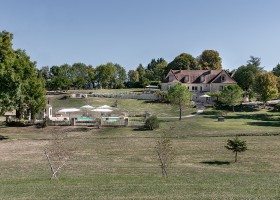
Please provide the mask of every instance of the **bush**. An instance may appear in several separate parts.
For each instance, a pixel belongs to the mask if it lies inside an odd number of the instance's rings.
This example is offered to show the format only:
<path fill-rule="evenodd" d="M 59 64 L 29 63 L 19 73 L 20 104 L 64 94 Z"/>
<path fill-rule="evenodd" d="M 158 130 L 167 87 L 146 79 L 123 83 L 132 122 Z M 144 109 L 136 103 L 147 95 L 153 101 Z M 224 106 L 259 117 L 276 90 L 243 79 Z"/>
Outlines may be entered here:
<path fill-rule="evenodd" d="M 157 117 L 156 116 L 152 116 L 148 118 L 147 118 L 145 122 L 144 128 L 148 129 L 149 130 L 153 130 L 159 128 L 159 121 Z"/>

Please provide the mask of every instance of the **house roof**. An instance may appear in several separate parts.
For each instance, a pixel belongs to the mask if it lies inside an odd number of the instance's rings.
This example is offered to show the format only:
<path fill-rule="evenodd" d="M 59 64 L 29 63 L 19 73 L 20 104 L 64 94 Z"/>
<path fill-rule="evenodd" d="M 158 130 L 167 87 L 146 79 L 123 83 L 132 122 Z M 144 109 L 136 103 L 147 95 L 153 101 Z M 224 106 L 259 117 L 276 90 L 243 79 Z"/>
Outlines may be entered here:
<path fill-rule="evenodd" d="M 236 83 L 230 75 L 224 70 L 170 70 L 163 82 L 167 83 L 168 82 L 173 82 L 192 83 L 194 84 L 197 83 Z M 187 77 L 188 75 L 189 80 L 188 82 L 184 82 L 185 77 Z M 172 81 L 169 81 L 169 76 L 173 76 L 174 77 Z M 225 76 L 225 79 L 223 80 L 222 81 L 222 76 Z"/>

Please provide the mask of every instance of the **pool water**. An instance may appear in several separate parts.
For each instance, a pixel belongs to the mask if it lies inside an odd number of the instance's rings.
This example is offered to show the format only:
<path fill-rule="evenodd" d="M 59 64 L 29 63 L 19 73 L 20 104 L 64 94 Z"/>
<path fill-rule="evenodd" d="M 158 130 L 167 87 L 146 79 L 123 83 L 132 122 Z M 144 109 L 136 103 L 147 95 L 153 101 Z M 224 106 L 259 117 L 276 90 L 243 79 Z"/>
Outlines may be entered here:
<path fill-rule="evenodd" d="M 109 121 L 118 121 L 122 118 L 118 117 L 103 117 L 102 120 Z"/>
<path fill-rule="evenodd" d="M 77 117 L 77 121 L 92 121 L 95 119 L 88 117 Z"/>

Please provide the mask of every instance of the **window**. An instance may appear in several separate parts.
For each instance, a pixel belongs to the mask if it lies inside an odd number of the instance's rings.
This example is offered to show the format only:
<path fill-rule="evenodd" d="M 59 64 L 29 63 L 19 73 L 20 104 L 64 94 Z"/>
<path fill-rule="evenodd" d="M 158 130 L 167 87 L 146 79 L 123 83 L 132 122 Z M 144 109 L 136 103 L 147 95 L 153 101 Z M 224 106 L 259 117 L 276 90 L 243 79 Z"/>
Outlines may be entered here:
<path fill-rule="evenodd" d="M 201 87 L 200 85 L 200 91 L 204 90 L 203 89 L 202 85 Z"/>
<path fill-rule="evenodd" d="M 223 74 L 221 77 L 221 82 L 224 82 L 226 78 Z"/>
<path fill-rule="evenodd" d="M 219 91 L 223 91 L 224 90 L 224 86 L 219 86 Z"/>
<path fill-rule="evenodd" d="M 189 82 L 189 75 L 188 75 L 184 77 L 184 81 L 185 83 Z"/>
<path fill-rule="evenodd" d="M 174 77 L 173 76 L 169 76 L 169 82 L 173 81 L 174 79 Z"/>
<path fill-rule="evenodd" d="M 197 86 L 192 86 L 192 91 L 197 91 Z"/>
<path fill-rule="evenodd" d="M 205 80 L 205 76 L 201 75 L 203 76 L 200 76 L 200 82 L 204 82 Z"/>

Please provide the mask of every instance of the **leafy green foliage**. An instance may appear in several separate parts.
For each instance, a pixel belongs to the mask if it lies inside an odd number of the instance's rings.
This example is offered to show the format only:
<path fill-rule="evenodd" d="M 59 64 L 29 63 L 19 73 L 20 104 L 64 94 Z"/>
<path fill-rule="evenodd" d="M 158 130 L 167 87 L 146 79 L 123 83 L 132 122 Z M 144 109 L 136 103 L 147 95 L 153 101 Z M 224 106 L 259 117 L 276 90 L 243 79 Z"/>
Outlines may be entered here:
<path fill-rule="evenodd" d="M 276 66 L 276 68 L 275 66 L 272 70 L 272 72 L 275 76 L 280 77 L 280 65 L 279 62 Z"/>
<path fill-rule="evenodd" d="M 179 113 L 179 120 L 183 119 L 182 118 L 182 112 L 183 108 L 187 107 L 191 105 L 191 98 L 192 96 L 190 91 L 184 86 L 178 83 L 179 84 L 177 84 L 169 89 L 168 91 L 167 98 L 170 102 L 172 104 L 176 106 L 178 106 L 180 112 Z"/>
<path fill-rule="evenodd" d="M 243 91 L 238 85 L 230 85 L 226 87 L 225 88 L 222 92 L 220 98 L 219 98 L 220 100 L 224 105 L 231 106 L 234 112 L 234 106 L 240 105 L 241 101 L 242 101 L 242 97 Z"/>
<path fill-rule="evenodd" d="M 144 127 L 147 129 L 151 130 L 158 129 L 159 127 L 159 123 L 160 123 L 158 119 L 155 115 L 152 116 L 146 119 Z"/>
<path fill-rule="evenodd" d="M 199 69 L 199 67 L 196 59 L 191 55 L 186 53 L 181 53 L 183 54 L 178 55 L 173 61 L 169 63 L 165 71 L 165 75 L 166 74 L 172 69 L 177 70 L 181 69 L 184 70 L 194 70 Z"/>
<path fill-rule="evenodd" d="M 201 69 L 208 70 L 217 70 L 222 69 L 222 60 L 218 52 L 219 51 L 211 50 L 204 50 L 201 55 L 197 58 L 199 64 L 201 68 Z"/>
<path fill-rule="evenodd" d="M 227 142 L 227 146 L 226 144 L 225 148 L 233 152 L 234 154 L 235 152 L 235 162 L 237 162 L 237 155 L 239 152 L 243 152 L 247 150 L 247 146 L 246 141 L 241 141 L 237 136 L 232 140 L 229 139 Z"/>
<path fill-rule="evenodd" d="M 255 91 L 259 94 L 260 98 L 260 100 L 266 103 L 267 101 L 277 97 L 278 93 L 278 87 L 277 89 L 278 81 L 278 80 L 276 76 L 271 73 L 264 72 L 259 74 L 258 75 L 256 78 Z"/>

